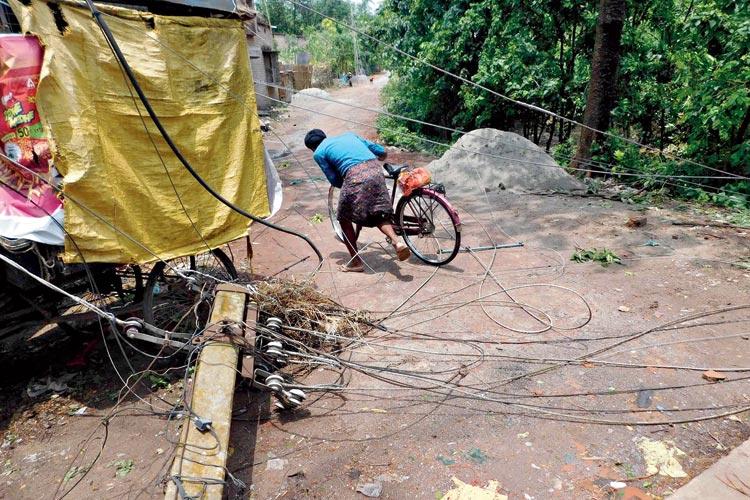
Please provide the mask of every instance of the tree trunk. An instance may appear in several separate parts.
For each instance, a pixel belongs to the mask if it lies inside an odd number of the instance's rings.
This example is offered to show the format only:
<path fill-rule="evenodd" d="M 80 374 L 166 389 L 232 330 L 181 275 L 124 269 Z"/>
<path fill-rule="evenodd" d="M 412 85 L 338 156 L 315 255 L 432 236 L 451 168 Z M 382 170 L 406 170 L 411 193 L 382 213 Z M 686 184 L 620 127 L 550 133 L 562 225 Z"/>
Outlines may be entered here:
<path fill-rule="evenodd" d="M 609 125 L 610 114 L 615 101 L 616 93 L 616 81 L 619 68 L 622 30 L 626 11 L 626 0 L 600 0 L 600 8 L 596 31 L 594 51 L 592 61 L 592 71 L 582 127 L 577 151 L 569 166 L 572 170 L 586 165 L 591 157 L 591 147 L 597 135 L 594 130 L 605 131 Z M 592 172 L 586 172 L 586 177 L 590 176 Z"/>

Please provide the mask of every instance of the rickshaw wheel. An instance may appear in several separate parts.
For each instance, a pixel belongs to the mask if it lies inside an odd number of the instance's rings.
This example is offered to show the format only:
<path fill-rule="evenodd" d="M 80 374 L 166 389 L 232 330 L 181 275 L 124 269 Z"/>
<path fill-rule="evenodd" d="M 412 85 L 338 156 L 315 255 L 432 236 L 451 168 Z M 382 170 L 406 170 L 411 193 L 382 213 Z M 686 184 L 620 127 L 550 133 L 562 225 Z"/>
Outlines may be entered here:
<path fill-rule="evenodd" d="M 208 321 L 216 283 L 223 281 L 234 281 L 237 277 L 236 268 L 227 255 L 220 249 L 215 249 L 209 252 L 188 257 L 184 257 L 156 263 L 150 273 L 144 290 L 143 307 L 144 321 L 163 330 L 194 334 L 204 328 Z"/>
<path fill-rule="evenodd" d="M 115 272 L 119 279 L 116 283 L 117 293 L 123 302 L 136 304 L 143 300 L 144 292 L 143 273 L 139 265 L 128 264 L 130 265 L 119 266 L 115 268 Z"/>

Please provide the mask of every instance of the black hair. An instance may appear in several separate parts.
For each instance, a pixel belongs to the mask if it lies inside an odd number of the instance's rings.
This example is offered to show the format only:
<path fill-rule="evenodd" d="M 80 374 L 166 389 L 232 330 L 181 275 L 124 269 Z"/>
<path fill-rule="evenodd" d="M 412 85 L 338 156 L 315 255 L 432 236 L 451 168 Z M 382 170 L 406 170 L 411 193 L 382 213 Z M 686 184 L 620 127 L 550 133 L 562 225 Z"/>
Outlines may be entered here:
<path fill-rule="evenodd" d="M 311 150 L 315 151 L 322 141 L 326 138 L 326 134 L 322 130 L 318 129 L 311 129 L 306 135 L 304 141 L 306 147 Z"/>

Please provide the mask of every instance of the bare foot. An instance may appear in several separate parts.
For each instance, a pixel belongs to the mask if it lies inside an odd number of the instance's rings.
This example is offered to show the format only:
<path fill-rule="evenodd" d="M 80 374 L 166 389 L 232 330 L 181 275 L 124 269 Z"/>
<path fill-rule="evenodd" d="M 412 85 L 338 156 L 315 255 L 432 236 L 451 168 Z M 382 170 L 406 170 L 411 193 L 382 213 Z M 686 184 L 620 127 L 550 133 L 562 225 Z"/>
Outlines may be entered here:
<path fill-rule="evenodd" d="M 364 272 L 364 265 L 354 266 L 340 265 L 338 269 L 342 272 L 354 272 L 359 273 Z"/>
<path fill-rule="evenodd" d="M 401 261 L 407 260 L 411 254 L 411 252 L 407 245 L 403 243 L 398 243 L 395 247 L 396 252 L 398 260 Z"/>

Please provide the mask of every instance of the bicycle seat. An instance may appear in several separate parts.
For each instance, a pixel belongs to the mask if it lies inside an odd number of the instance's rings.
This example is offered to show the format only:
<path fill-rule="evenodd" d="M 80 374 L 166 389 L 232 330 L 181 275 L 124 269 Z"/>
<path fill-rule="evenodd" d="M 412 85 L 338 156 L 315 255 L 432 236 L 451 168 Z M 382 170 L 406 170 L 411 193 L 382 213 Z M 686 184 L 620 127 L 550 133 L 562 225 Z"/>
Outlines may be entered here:
<path fill-rule="evenodd" d="M 389 163 L 384 163 L 383 166 L 389 175 L 387 177 L 391 179 L 397 179 L 401 171 L 408 167 L 408 165 L 393 165 Z"/>

